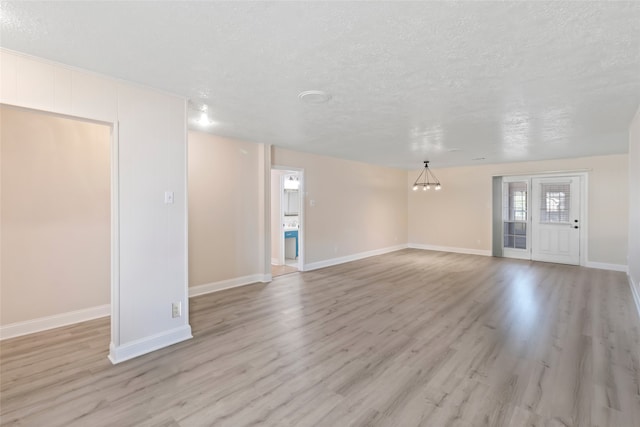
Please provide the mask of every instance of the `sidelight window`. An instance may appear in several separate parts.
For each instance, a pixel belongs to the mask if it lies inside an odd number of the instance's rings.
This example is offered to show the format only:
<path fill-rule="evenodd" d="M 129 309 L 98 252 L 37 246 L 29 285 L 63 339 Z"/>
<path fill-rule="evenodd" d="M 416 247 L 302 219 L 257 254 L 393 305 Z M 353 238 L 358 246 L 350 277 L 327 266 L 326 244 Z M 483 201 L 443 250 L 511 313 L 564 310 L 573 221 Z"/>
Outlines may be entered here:
<path fill-rule="evenodd" d="M 528 184 L 525 180 L 521 182 L 505 182 L 503 192 L 503 236 L 504 240 L 503 244 L 504 248 L 523 249 L 527 249 L 527 226 L 528 204 Z"/>

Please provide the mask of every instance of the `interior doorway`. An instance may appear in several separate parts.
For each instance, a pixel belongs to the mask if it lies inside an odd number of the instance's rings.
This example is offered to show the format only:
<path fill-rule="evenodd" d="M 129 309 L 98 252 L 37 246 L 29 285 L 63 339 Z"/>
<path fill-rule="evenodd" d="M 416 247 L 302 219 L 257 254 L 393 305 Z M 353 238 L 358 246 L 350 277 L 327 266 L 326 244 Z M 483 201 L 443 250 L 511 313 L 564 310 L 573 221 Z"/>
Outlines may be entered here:
<path fill-rule="evenodd" d="M 275 277 L 296 272 L 302 270 L 301 264 L 303 247 L 302 243 L 303 203 L 303 172 L 299 170 L 272 168 L 271 173 L 271 275 Z"/>
<path fill-rule="evenodd" d="M 2 183 L 0 217 L 3 273 L 0 285 L 2 296 L 0 327 L 3 339 L 54 328 L 100 317 L 108 317 L 110 313 L 111 279 L 111 164 L 112 127 L 108 124 L 17 107 L 0 105 L 1 127 L 0 155 Z"/>
<path fill-rule="evenodd" d="M 553 174 L 555 175 L 512 176 L 502 177 L 501 212 L 499 236 L 494 236 L 494 242 L 501 242 L 502 256 L 506 257 L 575 265 L 584 265 L 585 258 L 586 227 L 583 227 L 586 215 L 586 174 L 567 175 Z M 494 250 L 494 254 L 501 252 Z"/>

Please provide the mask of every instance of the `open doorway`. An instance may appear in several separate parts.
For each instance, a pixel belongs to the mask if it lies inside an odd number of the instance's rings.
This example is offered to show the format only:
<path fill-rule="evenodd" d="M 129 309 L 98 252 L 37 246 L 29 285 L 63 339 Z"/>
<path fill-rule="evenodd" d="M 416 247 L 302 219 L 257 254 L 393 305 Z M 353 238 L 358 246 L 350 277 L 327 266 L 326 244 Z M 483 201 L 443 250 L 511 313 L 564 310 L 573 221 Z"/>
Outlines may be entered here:
<path fill-rule="evenodd" d="M 40 331 L 109 315 L 111 288 L 111 157 L 112 129 L 110 125 L 32 110 L 0 105 L 1 134 L 0 147 L 1 178 L 0 209 L 2 278 L 0 285 L 2 295 L 0 325 L 2 339 Z M 103 324 L 108 328 L 108 319 Z"/>
<path fill-rule="evenodd" d="M 302 184 L 303 176 L 302 171 L 281 169 L 271 169 L 271 275 L 275 277 L 296 272 L 302 270 L 301 262 L 303 249 L 301 244 L 302 236 Z"/>

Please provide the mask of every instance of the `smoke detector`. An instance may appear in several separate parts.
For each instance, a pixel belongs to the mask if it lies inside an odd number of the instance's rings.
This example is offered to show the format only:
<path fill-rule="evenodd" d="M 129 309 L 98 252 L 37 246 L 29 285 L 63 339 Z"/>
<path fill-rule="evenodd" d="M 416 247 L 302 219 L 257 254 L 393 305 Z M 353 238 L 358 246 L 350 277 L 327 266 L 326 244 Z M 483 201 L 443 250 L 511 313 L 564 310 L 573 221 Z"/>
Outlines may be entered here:
<path fill-rule="evenodd" d="M 331 95 L 323 91 L 317 90 L 307 90 L 309 91 L 304 91 L 298 94 L 298 98 L 303 102 L 310 104 L 319 104 L 328 102 L 331 98 Z"/>

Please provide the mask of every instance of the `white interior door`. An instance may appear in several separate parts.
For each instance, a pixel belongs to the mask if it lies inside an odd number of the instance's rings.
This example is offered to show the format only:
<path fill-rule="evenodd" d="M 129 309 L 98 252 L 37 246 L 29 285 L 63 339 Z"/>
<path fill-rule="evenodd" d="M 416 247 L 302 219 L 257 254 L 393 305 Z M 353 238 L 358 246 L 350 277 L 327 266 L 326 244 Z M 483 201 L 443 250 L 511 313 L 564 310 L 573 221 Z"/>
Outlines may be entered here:
<path fill-rule="evenodd" d="M 576 265 L 580 264 L 580 229 L 581 225 L 580 210 L 580 177 L 556 177 L 552 178 L 532 178 L 532 237 L 531 256 L 533 260 Z"/>

